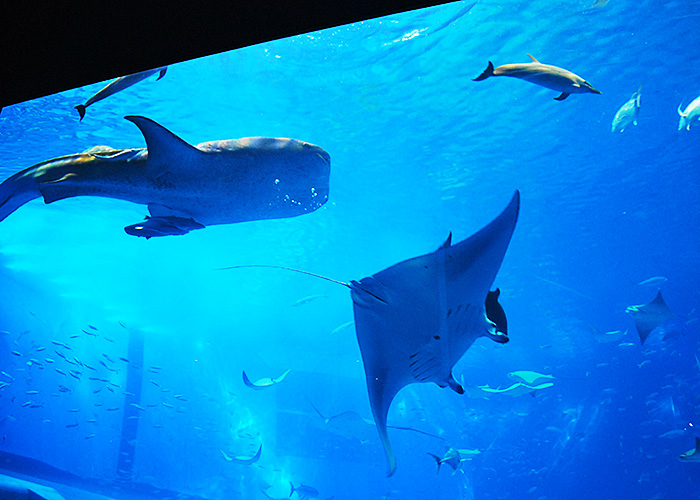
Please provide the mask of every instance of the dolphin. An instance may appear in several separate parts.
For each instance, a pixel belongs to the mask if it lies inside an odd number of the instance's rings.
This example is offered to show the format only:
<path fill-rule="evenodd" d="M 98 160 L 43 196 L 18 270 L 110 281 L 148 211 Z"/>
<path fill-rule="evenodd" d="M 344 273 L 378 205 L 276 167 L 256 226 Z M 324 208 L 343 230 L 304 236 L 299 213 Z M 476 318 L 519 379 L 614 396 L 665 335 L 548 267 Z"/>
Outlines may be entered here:
<path fill-rule="evenodd" d="M 637 125 L 637 120 L 641 104 L 641 85 L 636 93 L 635 92 L 625 104 L 623 104 L 617 112 L 612 122 L 611 130 L 613 133 L 618 132 L 623 132 L 631 124 Z"/>
<path fill-rule="evenodd" d="M 15 174 L 0 184 L 0 222 L 28 201 L 43 196 L 45 203 L 77 196 L 96 196 L 114 198 L 147 205 L 150 215 L 145 221 L 124 228 L 128 234 L 147 238 L 159 236 L 180 235 L 209 225 L 292 217 L 315 211 L 327 201 L 329 189 L 330 155 L 320 147 L 294 139 L 257 137 L 207 142 L 192 146 L 152 120 L 139 116 L 124 117 L 138 126 L 145 138 L 147 148 L 121 149 L 98 146 L 84 152 L 44 161 Z"/>
<path fill-rule="evenodd" d="M 679 131 L 683 129 L 690 130 L 690 126 L 694 123 L 700 123 L 700 96 L 698 96 L 686 107 L 685 111 L 681 111 L 681 105 L 679 105 L 678 110 L 678 114 L 680 115 L 680 119 L 678 129 Z"/>
<path fill-rule="evenodd" d="M 86 103 L 75 106 L 80 116 L 80 121 L 84 118 L 87 107 L 118 92 L 127 88 L 143 80 L 156 73 L 160 73 L 156 81 L 161 79 L 165 75 L 168 67 L 166 66 L 117 78 L 93 95 Z"/>
<path fill-rule="evenodd" d="M 268 387 L 278 384 L 284 380 L 284 379 L 291 370 L 287 369 L 283 374 L 276 378 L 265 377 L 260 379 L 255 382 L 251 382 L 244 371 L 242 371 L 242 375 L 243 379 L 245 385 L 250 388 L 256 390 L 261 390 Z"/>
<path fill-rule="evenodd" d="M 700 438 L 696 436 L 696 441 L 695 448 L 688 451 L 680 456 L 679 455 L 679 460 L 687 462 L 693 462 L 700 463 Z"/>
<path fill-rule="evenodd" d="M 534 83 L 547 88 L 561 92 L 559 96 L 553 99 L 560 101 L 564 100 L 572 93 L 589 93 L 602 94 L 597 89 L 593 88 L 591 84 L 577 75 L 565 69 L 554 66 L 542 64 L 530 54 L 527 55 L 532 59 L 531 63 L 508 64 L 500 66 L 494 69 L 493 63 L 489 61 L 487 69 L 472 81 L 480 81 L 492 76 L 506 76 L 518 78 Z"/>

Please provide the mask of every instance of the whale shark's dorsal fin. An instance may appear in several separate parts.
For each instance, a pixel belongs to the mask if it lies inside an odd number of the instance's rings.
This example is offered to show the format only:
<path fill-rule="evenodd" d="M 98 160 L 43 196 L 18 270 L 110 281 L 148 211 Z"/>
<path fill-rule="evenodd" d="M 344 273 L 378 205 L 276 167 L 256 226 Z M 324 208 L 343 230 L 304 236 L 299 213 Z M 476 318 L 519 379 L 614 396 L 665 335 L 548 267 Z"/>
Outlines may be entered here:
<path fill-rule="evenodd" d="M 533 63 L 541 64 L 535 57 L 530 54 L 527 54 L 531 59 Z"/>
<path fill-rule="evenodd" d="M 152 120 L 141 116 L 126 116 L 125 119 L 129 120 L 139 127 L 146 141 L 148 152 L 148 159 L 146 169 L 146 175 L 153 180 L 159 178 L 163 175 L 174 165 L 189 165 L 187 158 L 197 155 L 206 154 L 189 144 L 168 130 Z M 169 160 L 173 157 L 177 157 L 179 161 L 173 162 Z"/>

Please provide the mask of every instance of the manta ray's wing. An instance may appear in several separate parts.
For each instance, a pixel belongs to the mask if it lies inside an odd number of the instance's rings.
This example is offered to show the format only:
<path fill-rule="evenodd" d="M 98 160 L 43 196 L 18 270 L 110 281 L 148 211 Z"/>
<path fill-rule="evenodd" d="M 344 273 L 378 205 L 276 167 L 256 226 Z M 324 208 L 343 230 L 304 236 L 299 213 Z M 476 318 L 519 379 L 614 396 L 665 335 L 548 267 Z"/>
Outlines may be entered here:
<path fill-rule="evenodd" d="M 452 376 L 451 369 L 477 337 L 487 334 L 500 342 L 507 342 L 507 335 L 497 332 L 485 313 L 485 300 L 503 258 L 516 223 L 519 207 L 519 193 L 516 192 L 507 208 L 487 226 L 469 238 L 453 246 L 443 245 L 435 252 L 404 261 L 374 275 L 351 283 L 357 337 L 364 364 L 371 408 L 389 465 L 389 475 L 394 473 L 396 461 L 387 433 L 387 413 L 392 400 L 401 388 L 415 382 L 434 382 L 442 387 L 449 386 L 459 393 L 464 391 Z"/>
<path fill-rule="evenodd" d="M 649 334 L 657 327 L 673 318 L 673 314 L 665 302 L 659 289 L 656 298 L 647 304 L 642 305 L 630 306 L 625 311 L 632 315 L 640 338 L 642 346 Z"/>

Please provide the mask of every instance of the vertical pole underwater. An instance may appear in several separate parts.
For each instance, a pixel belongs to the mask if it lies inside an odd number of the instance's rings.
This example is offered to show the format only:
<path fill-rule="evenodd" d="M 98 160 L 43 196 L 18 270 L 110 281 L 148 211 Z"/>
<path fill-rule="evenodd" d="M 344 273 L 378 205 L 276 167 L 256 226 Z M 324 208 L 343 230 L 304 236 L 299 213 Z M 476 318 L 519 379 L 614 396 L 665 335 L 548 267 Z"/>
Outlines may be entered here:
<path fill-rule="evenodd" d="M 121 438 L 117 466 L 117 479 L 124 481 L 129 481 L 133 479 L 133 471 L 136 441 L 138 436 L 139 410 L 135 405 L 140 406 L 142 387 L 142 372 L 144 353 L 144 336 L 142 330 L 128 328 L 129 336 L 128 353 L 127 357 L 130 361 L 127 365 L 126 392 L 124 400 L 121 431 Z"/>

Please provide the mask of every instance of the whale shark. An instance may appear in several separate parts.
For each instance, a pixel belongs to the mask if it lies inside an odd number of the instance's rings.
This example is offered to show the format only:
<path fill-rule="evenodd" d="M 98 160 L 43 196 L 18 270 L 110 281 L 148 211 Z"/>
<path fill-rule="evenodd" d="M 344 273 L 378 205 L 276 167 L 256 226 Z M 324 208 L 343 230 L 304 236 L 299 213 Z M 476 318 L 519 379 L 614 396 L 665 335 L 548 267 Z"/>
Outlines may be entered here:
<path fill-rule="evenodd" d="M 147 205 L 150 214 L 145 221 L 124 228 L 128 234 L 147 238 L 182 234 L 211 225 L 291 217 L 313 212 L 327 202 L 329 190 L 330 156 L 322 148 L 296 139 L 257 137 L 207 142 L 192 146 L 153 120 L 139 116 L 127 116 L 126 119 L 138 126 L 146 141 L 147 148 L 123 149 L 97 146 L 84 152 L 48 160 L 16 173 L 0 184 L 0 222 L 28 201 L 42 197 L 46 203 L 77 196 L 94 196 L 114 198 Z"/>
<path fill-rule="evenodd" d="M 166 66 L 120 77 L 112 81 L 96 93 L 83 104 L 74 107 L 78 111 L 81 122 L 85 115 L 87 107 L 95 103 L 129 87 L 145 79 L 154 74 L 160 73 L 156 81 L 160 80 L 166 73 L 168 67 Z"/>
<path fill-rule="evenodd" d="M 673 318 L 673 314 L 665 302 L 661 294 L 660 288 L 654 300 L 647 304 L 628 306 L 625 311 L 632 316 L 642 344 L 643 345 L 647 337 L 654 329 Z"/>
<path fill-rule="evenodd" d="M 684 111 L 681 111 L 681 104 L 678 108 L 678 112 L 680 119 L 678 129 L 679 131 L 684 128 L 689 131 L 692 124 L 696 123 L 700 123 L 700 95 L 688 105 Z"/>
<path fill-rule="evenodd" d="M 641 105 L 641 85 L 638 90 L 632 95 L 628 101 L 619 108 L 612 122 L 611 129 L 612 133 L 618 132 L 622 133 L 630 124 L 637 125 L 637 120 Z"/>
<path fill-rule="evenodd" d="M 589 93 L 602 94 L 597 89 L 593 88 L 591 84 L 579 76 L 563 68 L 543 64 L 529 54 L 532 62 L 528 63 L 508 64 L 494 68 L 493 63 L 489 61 L 487 69 L 472 81 L 481 81 L 493 76 L 505 76 L 518 78 L 562 93 L 554 99 L 560 101 L 565 100 L 571 93 Z"/>
<path fill-rule="evenodd" d="M 371 276 L 347 283 L 305 271 L 272 265 L 239 265 L 220 269 L 234 269 L 259 267 L 290 270 L 334 282 L 350 289 L 355 321 L 356 334 L 364 366 L 371 410 L 388 463 L 388 477 L 396 471 L 396 460 L 387 431 L 388 410 L 396 394 L 408 384 L 433 382 L 442 387 L 448 387 L 462 395 L 465 389 L 454 379 L 452 368 L 478 338 L 485 336 L 499 343 L 506 343 L 510 339 L 487 315 L 486 302 L 489 291 L 503 260 L 518 218 L 520 194 L 516 191 L 507 207 L 492 222 L 470 237 L 453 245 L 450 237 L 434 252 L 400 262 Z"/>

